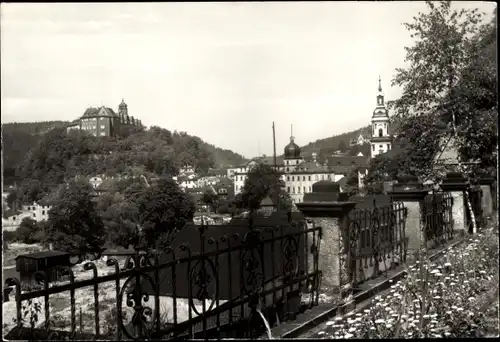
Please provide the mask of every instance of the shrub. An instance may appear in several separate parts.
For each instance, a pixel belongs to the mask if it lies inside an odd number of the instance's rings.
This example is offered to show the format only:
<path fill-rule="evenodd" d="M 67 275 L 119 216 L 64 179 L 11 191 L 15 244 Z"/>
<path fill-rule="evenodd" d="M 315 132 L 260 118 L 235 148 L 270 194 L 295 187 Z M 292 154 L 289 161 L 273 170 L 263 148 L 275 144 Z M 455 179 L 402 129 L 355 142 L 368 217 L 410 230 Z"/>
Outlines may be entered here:
<path fill-rule="evenodd" d="M 391 286 L 390 293 L 383 296 L 376 296 L 371 307 L 362 313 L 350 314 L 343 318 L 339 317 L 327 323 L 327 329 L 317 334 L 321 337 L 340 338 L 428 338 L 451 337 L 483 337 L 484 314 L 478 312 L 478 297 L 489 290 L 498 288 L 498 235 L 491 229 L 484 234 L 480 234 L 469 240 L 467 245 L 449 249 L 447 254 L 438 261 L 419 260 L 415 265 L 408 268 L 407 276 L 401 281 Z"/>
<path fill-rule="evenodd" d="M 228 214 L 230 212 L 229 209 L 229 205 L 226 203 L 222 203 L 217 209 L 218 214 Z"/>
<path fill-rule="evenodd" d="M 4 245 L 7 242 L 11 242 L 16 241 L 17 237 L 17 235 L 15 231 L 4 231 L 3 234 Z"/>
<path fill-rule="evenodd" d="M 38 223 L 31 218 L 27 217 L 22 220 L 20 225 L 15 232 L 17 240 L 29 244 L 39 242 L 41 237 Z"/>

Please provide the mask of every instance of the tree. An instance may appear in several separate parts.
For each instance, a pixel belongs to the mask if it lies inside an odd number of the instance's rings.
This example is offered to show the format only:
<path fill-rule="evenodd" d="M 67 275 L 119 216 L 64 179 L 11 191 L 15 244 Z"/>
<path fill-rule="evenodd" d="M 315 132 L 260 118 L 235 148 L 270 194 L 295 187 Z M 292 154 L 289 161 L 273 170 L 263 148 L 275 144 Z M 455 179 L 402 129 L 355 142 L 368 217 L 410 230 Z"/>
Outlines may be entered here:
<path fill-rule="evenodd" d="M 416 38 L 415 45 L 407 48 L 407 60 L 411 65 L 406 69 L 398 69 L 392 84 L 403 88 L 403 95 L 390 105 L 395 111 L 395 118 L 402 126 L 400 130 L 408 140 L 409 145 L 418 146 L 418 150 L 430 150 L 436 146 L 432 142 L 439 141 L 439 136 L 455 135 L 458 149 L 467 149 L 472 141 L 485 141 L 491 146 L 491 139 L 482 139 L 486 137 L 493 137 L 491 126 L 495 124 L 493 119 L 486 125 L 478 125 L 483 121 L 488 121 L 477 110 L 477 101 L 473 98 L 482 95 L 488 98 L 486 112 L 490 115 L 491 110 L 496 107 L 496 81 L 496 62 L 485 67 L 484 58 L 480 57 L 482 49 L 481 37 L 492 32 L 491 25 L 479 26 L 482 15 L 476 10 L 452 10 L 449 1 L 437 2 L 426 2 L 430 10 L 428 14 L 422 13 L 414 18 L 414 22 L 405 24 L 412 37 Z M 432 170 L 427 169 L 423 175 L 432 178 Z M 421 134 L 432 127 L 439 128 L 427 134 Z M 474 129 L 481 129 L 483 133 L 471 134 Z"/>
<path fill-rule="evenodd" d="M 383 193 L 383 182 L 397 179 L 398 175 L 401 171 L 399 165 L 399 158 L 394 156 L 385 154 L 381 154 L 370 160 L 370 164 L 368 170 L 368 172 L 364 179 L 365 191 L 369 194 L 376 194 Z"/>
<path fill-rule="evenodd" d="M 47 195 L 50 191 L 48 186 L 39 180 L 35 179 L 27 179 L 21 183 L 16 195 L 15 194 L 15 198 L 19 200 L 20 203 L 28 204 L 32 204 L 34 202 L 38 202 Z"/>
<path fill-rule="evenodd" d="M 266 164 L 258 163 L 248 174 L 243 187 L 240 198 L 241 204 L 246 208 L 252 210 L 256 210 L 260 208 L 260 203 L 265 197 L 270 196 L 274 201 L 279 196 L 280 202 L 280 209 L 288 210 L 291 209 L 291 203 L 289 195 L 284 190 L 285 185 L 280 175 L 273 167 Z"/>
<path fill-rule="evenodd" d="M 359 192 L 359 182 L 358 171 L 357 169 L 352 171 L 351 172 L 347 177 L 346 184 L 346 188 L 344 192 L 348 193 L 348 196 L 354 196 L 358 194 Z"/>
<path fill-rule="evenodd" d="M 230 203 L 227 202 L 229 201 L 219 201 L 217 209 L 216 209 L 218 214 L 226 214 L 230 213 Z"/>
<path fill-rule="evenodd" d="M 128 201 L 120 201 L 122 202 L 112 203 L 101 215 L 106 232 L 106 242 L 111 245 L 120 246 L 127 248 L 133 243 L 133 238 L 139 223 L 138 220 L 138 210 L 136 205 Z"/>
<path fill-rule="evenodd" d="M 208 189 L 203 193 L 202 198 L 203 203 L 207 205 L 211 210 L 215 212 L 216 208 L 217 208 L 218 196 L 215 192 L 210 189 Z"/>
<path fill-rule="evenodd" d="M 344 140 L 341 140 L 338 145 L 337 150 L 339 150 L 343 152 L 345 152 L 347 150 L 347 146 Z"/>
<path fill-rule="evenodd" d="M 16 191 L 9 193 L 9 194 L 6 199 L 6 202 L 8 206 L 11 210 L 17 210 L 18 195 Z"/>
<path fill-rule="evenodd" d="M 469 176 L 471 171 L 464 163 L 467 157 L 477 157 L 481 159 L 481 164 L 485 164 L 485 158 L 481 153 L 488 151 L 492 154 L 496 154 L 496 129 L 491 126 L 496 124 L 492 117 L 492 113 L 497 112 L 496 64 L 494 53 L 487 53 L 486 47 L 495 44 L 496 52 L 496 36 L 493 32 L 492 24 L 480 25 L 483 15 L 476 10 L 452 10 L 450 1 L 442 1 L 438 3 L 427 1 L 429 13 L 419 13 L 411 23 L 404 23 L 415 40 L 414 46 L 404 48 L 407 52 L 406 61 L 410 63 L 407 69 L 397 69 L 392 84 L 402 88 L 403 92 L 402 96 L 391 104 L 397 120 L 404 125 L 409 120 L 416 118 L 413 123 L 424 122 L 429 126 L 440 127 L 440 136 L 453 136 L 458 150 L 462 152 L 459 159 L 459 170 Z M 411 130 L 407 128 L 406 133 L 409 143 L 428 149 L 428 143 L 439 140 L 436 136 L 410 134 Z M 437 180 L 432 168 L 424 177 Z M 475 222 L 468 197 L 466 192 L 468 206 L 475 228 Z M 407 125 L 411 129 L 415 125 Z M 491 63 L 484 63 L 486 59 Z"/>
<path fill-rule="evenodd" d="M 18 241 L 22 241 L 23 243 L 30 244 L 36 242 L 35 239 L 35 234 L 37 233 L 38 229 L 37 222 L 33 219 L 29 217 L 25 217 L 21 222 L 19 227 L 17 228 L 16 233 L 16 237 Z"/>
<path fill-rule="evenodd" d="M 97 253 L 102 252 L 106 234 L 102 220 L 95 206 L 92 196 L 92 190 L 90 185 L 86 182 L 72 181 L 61 195 L 60 201 L 49 212 L 49 218 L 47 224 L 47 234 L 49 242 L 53 243 L 54 248 L 60 250 L 70 252 L 77 255 L 82 255 L 86 253 Z"/>
<path fill-rule="evenodd" d="M 187 222 L 192 221 L 195 210 L 195 205 L 189 195 L 183 192 L 173 180 L 169 179 L 160 179 L 157 185 L 149 188 L 142 193 L 137 198 L 136 203 L 138 211 L 138 216 L 146 242 L 149 247 L 156 247 L 159 240 L 160 244 L 168 243 L 174 232 L 183 228 Z"/>

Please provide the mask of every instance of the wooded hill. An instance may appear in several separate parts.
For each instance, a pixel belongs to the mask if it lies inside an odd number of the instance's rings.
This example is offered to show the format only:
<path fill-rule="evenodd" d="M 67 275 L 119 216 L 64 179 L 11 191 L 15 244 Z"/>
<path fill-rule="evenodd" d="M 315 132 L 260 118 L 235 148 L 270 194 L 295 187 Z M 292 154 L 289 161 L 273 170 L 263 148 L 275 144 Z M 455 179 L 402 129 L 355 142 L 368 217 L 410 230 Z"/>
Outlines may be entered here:
<path fill-rule="evenodd" d="M 338 135 L 327 138 L 317 140 L 301 147 L 303 153 L 307 153 L 319 149 L 323 149 L 335 151 L 336 150 L 344 150 L 349 147 L 350 140 L 356 140 L 361 133 L 366 140 L 371 136 L 371 126 L 369 125 L 359 129 Z"/>
<path fill-rule="evenodd" d="M 187 164 L 192 164 L 201 171 L 211 168 L 217 168 L 240 164 L 246 162 L 244 157 L 232 151 L 219 148 L 205 142 L 198 137 L 154 127 L 147 131 L 128 131 L 115 138 L 105 137 L 92 137 L 82 132 L 67 134 L 64 127 L 69 122 L 53 121 L 52 122 L 10 123 L 2 125 L 3 145 L 4 185 L 19 182 L 27 178 L 43 180 L 46 172 L 50 180 L 57 182 L 68 176 L 108 173 L 113 174 L 138 167 L 137 173 L 142 169 L 161 174 L 166 172 L 170 173 Z M 106 163 L 101 160 L 105 155 Z M 71 170 L 66 172 L 67 167 Z"/>

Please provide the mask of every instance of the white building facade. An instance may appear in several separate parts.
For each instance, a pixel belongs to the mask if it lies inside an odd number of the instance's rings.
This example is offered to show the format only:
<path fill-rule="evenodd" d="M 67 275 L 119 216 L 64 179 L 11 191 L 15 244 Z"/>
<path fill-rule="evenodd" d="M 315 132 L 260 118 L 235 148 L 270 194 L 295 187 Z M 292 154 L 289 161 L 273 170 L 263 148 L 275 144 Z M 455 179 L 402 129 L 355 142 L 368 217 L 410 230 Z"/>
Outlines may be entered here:
<path fill-rule="evenodd" d="M 390 121 L 388 111 L 385 104 L 384 99 L 384 95 L 382 91 L 381 83 L 381 79 L 379 77 L 379 84 L 377 98 L 377 104 L 372 116 L 371 125 L 372 123 L 372 136 L 370 140 L 371 148 L 371 158 L 373 158 L 388 151 L 392 149 L 392 137 L 389 131 Z"/>

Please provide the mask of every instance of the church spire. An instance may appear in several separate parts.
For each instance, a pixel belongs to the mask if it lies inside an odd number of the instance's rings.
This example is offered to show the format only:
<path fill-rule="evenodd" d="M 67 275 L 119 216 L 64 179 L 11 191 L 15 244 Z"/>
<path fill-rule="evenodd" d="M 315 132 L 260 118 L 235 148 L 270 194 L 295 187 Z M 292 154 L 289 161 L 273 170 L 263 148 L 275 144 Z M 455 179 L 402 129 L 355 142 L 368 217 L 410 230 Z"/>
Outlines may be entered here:
<path fill-rule="evenodd" d="M 377 103 L 377 107 L 385 107 L 384 102 L 384 95 L 382 91 L 381 80 L 381 78 L 379 74 L 378 85 Z"/>

